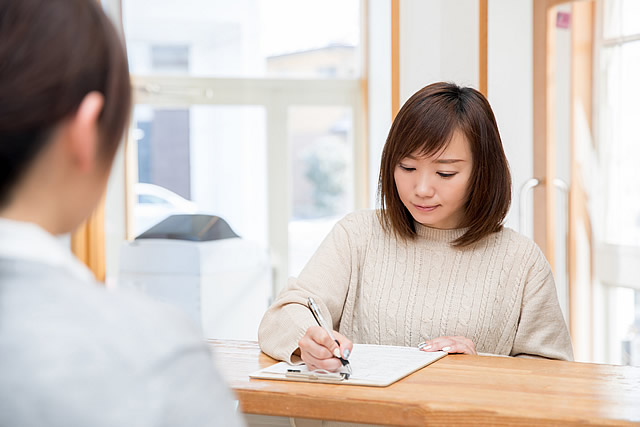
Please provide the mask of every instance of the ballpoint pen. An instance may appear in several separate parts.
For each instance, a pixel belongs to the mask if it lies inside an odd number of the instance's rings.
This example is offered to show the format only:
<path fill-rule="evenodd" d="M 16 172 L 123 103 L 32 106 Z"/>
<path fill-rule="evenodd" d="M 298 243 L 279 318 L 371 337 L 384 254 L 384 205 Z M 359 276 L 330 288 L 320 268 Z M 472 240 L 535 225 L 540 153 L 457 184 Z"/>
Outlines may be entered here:
<path fill-rule="evenodd" d="M 312 313 L 316 321 L 328 334 L 332 340 L 333 340 L 340 346 L 339 341 L 335 337 L 331 330 L 326 323 L 318 307 L 312 297 L 308 297 L 308 306 Z M 338 351 L 338 355 L 333 355 L 340 360 L 342 364 L 349 372 L 350 375 L 352 371 L 349 361 L 339 356 L 339 348 Z"/>

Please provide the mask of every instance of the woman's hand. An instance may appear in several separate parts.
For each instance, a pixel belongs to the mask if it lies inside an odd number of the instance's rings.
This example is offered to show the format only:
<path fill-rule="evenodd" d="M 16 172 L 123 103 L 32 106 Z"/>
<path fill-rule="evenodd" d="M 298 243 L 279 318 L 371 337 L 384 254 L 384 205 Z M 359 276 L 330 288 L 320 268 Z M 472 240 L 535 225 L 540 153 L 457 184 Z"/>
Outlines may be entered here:
<path fill-rule="evenodd" d="M 456 336 L 452 337 L 445 336 L 426 341 L 419 345 L 420 350 L 428 352 L 439 351 L 444 351 L 448 353 L 460 353 L 477 355 L 475 344 L 468 338 L 461 336 Z"/>
<path fill-rule="evenodd" d="M 353 345 L 351 341 L 336 331 L 332 331 L 335 337 L 340 343 L 340 347 L 336 342 L 332 340 L 328 333 L 321 326 L 313 326 L 308 328 L 305 334 L 298 343 L 300 352 L 300 356 L 307 366 L 311 369 L 322 369 L 333 372 L 338 371 L 343 364 L 335 357 L 340 356 L 347 360 L 351 351 L 352 351 Z"/>

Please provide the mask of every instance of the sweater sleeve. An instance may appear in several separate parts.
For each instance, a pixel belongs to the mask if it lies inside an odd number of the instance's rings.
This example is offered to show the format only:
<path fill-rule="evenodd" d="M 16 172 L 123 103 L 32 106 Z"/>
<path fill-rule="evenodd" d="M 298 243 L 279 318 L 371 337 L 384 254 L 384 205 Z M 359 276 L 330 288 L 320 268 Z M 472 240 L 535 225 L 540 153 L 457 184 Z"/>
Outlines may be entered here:
<path fill-rule="evenodd" d="M 528 272 L 525 283 L 520 315 L 511 356 L 568 360 L 573 361 L 573 353 L 570 335 L 559 305 L 556 288 L 550 266 L 537 246 L 534 255 L 534 262 Z"/>
<path fill-rule="evenodd" d="M 274 358 L 292 363 L 301 363 L 300 358 L 292 354 L 298 347 L 298 342 L 304 335 L 308 328 L 317 324 L 307 305 L 307 298 L 312 295 L 326 320 L 332 325 L 334 330 L 338 329 L 349 286 L 355 254 L 347 228 L 355 223 L 347 217 L 337 224 L 323 242 L 304 268 L 298 278 L 290 278 L 286 287 L 265 314 L 259 327 L 258 338 L 262 351 Z"/>

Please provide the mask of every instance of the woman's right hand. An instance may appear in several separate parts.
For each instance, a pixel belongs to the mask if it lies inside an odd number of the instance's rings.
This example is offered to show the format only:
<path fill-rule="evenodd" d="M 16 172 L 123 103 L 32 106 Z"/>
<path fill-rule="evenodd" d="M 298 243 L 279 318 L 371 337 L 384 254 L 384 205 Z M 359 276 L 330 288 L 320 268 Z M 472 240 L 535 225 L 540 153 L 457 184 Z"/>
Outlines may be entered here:
<path fill-rule="evenodd" d="M 305 364 L 311 369 L 322 369 L 333 372 L 338 371 L 342 365 L 341 361 L 335 357 L 339 355 L 347 360 L 353 348 L 353 343 L 348 339 L 336 331 L 332 331 L 335 337 L 340 343 L 340 347 L 336 342 L 332 340 L 328 333 L 320 326 L 313 326 L 308 328 L 305 334 L 298 343 L 300 351 L 300 356 Z"/>

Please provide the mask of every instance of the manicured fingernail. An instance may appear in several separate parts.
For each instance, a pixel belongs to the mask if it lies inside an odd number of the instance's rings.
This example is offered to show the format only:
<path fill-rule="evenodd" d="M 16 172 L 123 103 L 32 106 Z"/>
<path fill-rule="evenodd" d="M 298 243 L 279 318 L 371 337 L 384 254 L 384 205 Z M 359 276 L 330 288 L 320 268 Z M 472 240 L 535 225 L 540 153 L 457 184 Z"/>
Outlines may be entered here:
<path fill-rule="evenodd" d="M 341 356 L 339 348 L 335 348 L 333 351 L 333 355 L 337 358 L 340 358 Z"/>
<path fill-rule="evenodd" d="M 350 353 L 349 349 L 346 349 L 343 354 L 343 358 L 348 360 Z"/>
<path fill-rule="evenodd" d="M 420 350 L 428 350 L 432 348 L 432 345 L 422 345 L 424 346 L 420 347 Z"/>
<path fill-rule="evenodd" d="M 443 347 L 442 350 L 442 351 L 447 352 L 452 348 L 449 346 L 445 346 L 447 347 Z"/>

